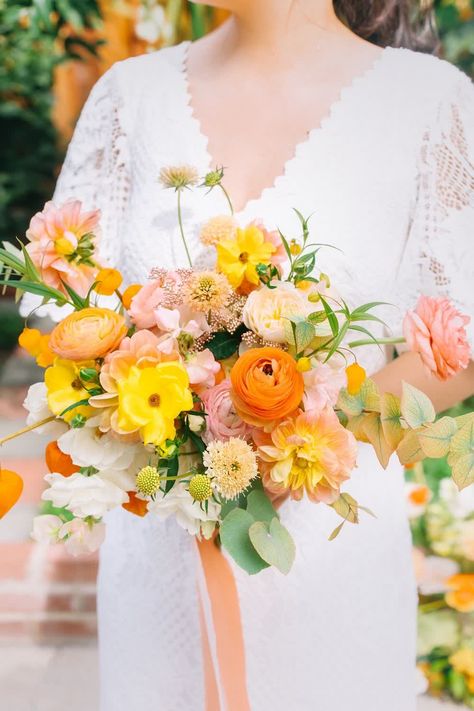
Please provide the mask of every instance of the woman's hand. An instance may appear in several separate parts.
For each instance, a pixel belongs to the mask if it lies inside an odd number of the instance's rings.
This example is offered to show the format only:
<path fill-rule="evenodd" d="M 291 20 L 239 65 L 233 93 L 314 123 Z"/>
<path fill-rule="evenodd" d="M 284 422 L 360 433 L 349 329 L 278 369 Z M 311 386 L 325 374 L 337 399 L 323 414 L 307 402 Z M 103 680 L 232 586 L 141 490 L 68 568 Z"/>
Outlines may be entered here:
<path fill-rule="evenodd" d="M 441 381 L 427 372 L 418 353 L 407 352 L 389 363 L 379 372 L 371 376 L 378 386 L 381 392 L 390 392 L 400 397 L 402 389 L 402 381 L 406 381 L 426 394 L 432 401 L 437 412 L 441 412 L 455 405 L 474 394 L 474 361 L 471 361 L 468 367 L 447 381 Z"/>

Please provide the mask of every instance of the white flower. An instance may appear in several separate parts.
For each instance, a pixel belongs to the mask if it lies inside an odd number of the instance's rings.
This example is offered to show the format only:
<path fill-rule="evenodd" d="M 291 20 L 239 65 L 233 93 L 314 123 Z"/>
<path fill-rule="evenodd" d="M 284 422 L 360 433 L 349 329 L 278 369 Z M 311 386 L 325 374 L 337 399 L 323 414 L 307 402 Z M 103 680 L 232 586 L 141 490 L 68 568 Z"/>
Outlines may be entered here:
<path fill-rule="evenodd" d="M 45 475 L 45 479 L 51 487 L 42 493 L 42 499 L 51 501 L 56 508 L 66 507 L 76 516 L 82 518 L 89 516 L 100 518 L 108 511 L 128 501 L 128 495 L 113 483 L 97 475 L 87 476 L 78 473 L 65 477 L 57 473 Z"/>
<path fill-rule="evenodd" d="M 442 480 L 440 485 L 439 494 L 440 498 L 444 501 L 448 509 L 454 518 L 465 518 L 474 512 L 474 487 L 467 487 L 460 492 L 451 476 Z"/>
<path fill-rule="evenodd" d="M 167 19 L 164 8 L 158 4 L 152 5 L 141 5 L 138 10 L 137 17 L 137 22 L 135 26 L 135 33 L 138 38 L 154 45 L 160 39 L 167 41 L 171 38 L 173 29 L 171 24 Z"/>
<path fill-rule="evenodd" d="M 49 544 L 58 542 L 60 529 L 63 525 L 63 522 L 61 518 L 55 515 L 42 515 L 34 517 L 33 521 L 33 528 L 31 536 L 37 543 Z"/>
<path fill-rule="evenodd" d="M 220 513 L 220 505 L 211 499 L 208 502 L 208 512 L 201 508 L 200 504 L 192 499 L 184 483 L 178 481 L 169 492 L 165 495 L 160 491 L 154 501 L 148 502 L 148 510 L 165 519 L 172 515 L 174 515 L 178 524 L 192 535 L 197 535 L 201 533 L 207 538 L 211 536 Z"/>
<path fill-rule="evenodd" d="M 432 498 L 432 494 L 430 490 L 426 485 L 413 482 L 407 483 L 405 485 L 405 492 L 408 516 L 411 520 L 417 518 L 425 513 L 427 505 Z"/>
<path fill-rule="evenodd" d="M 105 524 L 102 522 L 93 522 L 85 521 L 79 518 L 76 518 L 63 524 L 59 533 L 59 538 L 63 540 L 67 551 L 74 556 L 93 553 L 100 547 L 105 538 Z"/>
<path fill-rule="evenodd" d="M 470 561 L 474 561 L 474 520 L 459 523 L 460 528 L 459 537 L 459 545 L 463 556 Z"/>
<path fill-rule="evenodd" d="M 284 343 L 288 341 L 288 337 L 291 332 L 291 327 L 287 317 L 294 316 L 300 316 L 305 317 L 315 309 L 307 300 L 303 292 L 295 287 L 291 282 L 275 282 L 276 288 L 263 287 L 250 293 L 243 310 L 243 321 L 248 328 L 265 340 L 276 343 Z"/>
<path fill-rule="evenodd" d="M 437 556 L 426 556 L 419 548 L 413 548 L 413 561 L 418 587 L 421 594 L 426 595 L 444 594 L 448 590 L 446 583 L 447 579 L 459 572 L 459 565 L 454 561 L 450 559 Z"/>
<path fill-rule="evenodd" d="M 48 406 L 47 397 L 47 389 L 44 382 L 39 382 L 30 386 L 23 404 L 24 407 L 29 413 L 26 420 L 27 426 L 32 425 L 53 415 Z M 58 437 L 68 429 L 67 425 L 62 421 L 56 420 L 36 428 L 34 431 L 40 434 L 47 434 L 54 438 Z"/>
<path fill-rule="evenodd" d="M 188 423 L 189 429 L 193 432 L 198 433 L 202 433 L 206 428 L 206 418 L 199 415 L 188 415 Z"/>

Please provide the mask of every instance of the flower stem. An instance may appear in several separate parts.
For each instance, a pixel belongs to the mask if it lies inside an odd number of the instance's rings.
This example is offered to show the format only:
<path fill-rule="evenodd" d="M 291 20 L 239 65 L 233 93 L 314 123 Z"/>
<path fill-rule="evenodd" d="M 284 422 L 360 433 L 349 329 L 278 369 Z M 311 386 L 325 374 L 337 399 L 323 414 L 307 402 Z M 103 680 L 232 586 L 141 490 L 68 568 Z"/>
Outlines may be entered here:
<path fill-rule="evenodd" d="M 223 183 L 219 183 L 219 186 L 223 192 L 227 200 L 230 210 L 232 217 L 234 214 L 234 210 L 232 202 L 230 197 L 226 189 L 222 184 Z"/>
<path fill-rule="evenodd" d="M 440 600 L 437 600 L 419 605 L 419 611 L 424 612 L 429 612 L 442 609 L 448 607 L 444 599 Z"/>
<path fill-rule="evenodd" d="M 39 427 L 55 420 L 56 420 L 56 416 L 52 415 L 31 425 L 25 427 L 19 430 L 0 439 L 0 446 L 9 441 L 15 438 L 31 431 Z"/>
<path fill-rule="evenodd" d="M 377 344 L 392 344 L 405 343 L 406 339 L 402 337 L 397 338 L 386 338 L 376 339 Z M 351 348 L 367 345 L 375 345 L 374 340 L 370 339 L 363 339 L 361 340 L 353 341 L 347 344 Z"/>
<path fill-rule="evenodd" d="M 181 199 L 181 195 L 182 189 L 178 188 L 177 192 L 178 194 L 177 202 L 178 218 L 180 232 L 182 240 L 191 270 L 193 266 L 186 239 L 184 232 L 183 224 L 182 220 Z"/>

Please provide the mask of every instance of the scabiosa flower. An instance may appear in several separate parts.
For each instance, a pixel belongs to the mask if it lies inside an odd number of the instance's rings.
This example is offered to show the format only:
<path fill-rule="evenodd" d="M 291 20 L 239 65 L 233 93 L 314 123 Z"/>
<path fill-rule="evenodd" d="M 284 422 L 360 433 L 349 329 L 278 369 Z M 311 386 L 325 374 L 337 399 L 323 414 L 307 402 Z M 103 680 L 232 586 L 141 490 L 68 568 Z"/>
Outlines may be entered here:
<path fill-rule="evenodd" d="M 208 475 L 212 480 L 215 489 L 225 500 L 234 499 L 244 491 L 258 474 L 257 457 L 250 445 L 241 438 L 230 438 L 227 442 L 217 441 L 209 443 L 203 455 L 203 461 Z"/>
<path fill-rule="evenodd" d="M 200 234 L 200 241 L 206 246 L 213 246 L 222 240 L 233 239 L 235 236 L 237 225 L 234 218 L 226 215 L 218 216 L 212 218 L 202 226 Z"/>
<path fill-rule="evenodd" d="M 168 166 L 161 169 L 159 177 L 159 180 L 165 188 L 171 188 L 177 190 L 184 188 L 195 186 L 199 180 L 199 176 L 195 167 L 187 165 L 183 165 L 179 166 Z"/>
<path fill-rule="evenodd" d="M 185 288 L 183 297 L 185 302 L 195 310 L 206 313 L 212 311 L 219 311 L 225 307 L 232 293 L 231 287 L 225 276 L 212 271 L 204 271 L 192 274 Z"/>

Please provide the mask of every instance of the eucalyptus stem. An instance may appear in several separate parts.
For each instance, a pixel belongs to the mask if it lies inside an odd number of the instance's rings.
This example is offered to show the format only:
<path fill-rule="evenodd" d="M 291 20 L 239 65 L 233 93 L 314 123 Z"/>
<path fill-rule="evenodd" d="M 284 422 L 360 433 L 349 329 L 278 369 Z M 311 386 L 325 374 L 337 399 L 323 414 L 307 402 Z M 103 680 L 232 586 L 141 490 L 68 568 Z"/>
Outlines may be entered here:
<path fill-rule="evenodd" d="M 177 189 L 178 196 L 177 200 L 178 220 L 180 231 L 181 236 L 189 264 L 191 270 L 193 266 L 184 231 L 182 219 L 181 202 L 181 197 L 182 187 Z"/>
<path fill-rule="evenodd" d="M 232 202 L 229 194 L 226 189 L 220 181 L 219 185 L 225 196 L 229 206 L 232 217 L 234 214 L 234 210 Z"/>
<path fill-rule="evenodd" d="M 397 338 L 385 338 L 377 339 L 377 344 L 398 344 L 405 343 L 406 339 L 402 337 Z M 361 340 L 353 341 L 347 344 L 349 348 L 367 345 L 375 345 L 374 340 L 370 339 L 363 339 Z"/>
<path fill-rule="evenodd" d="M 9 441 L 17 437 L 27 433 L 37 428 L 55 420 L 56 420 L 56 416 L 52 415 L 37 422 L 31 425 L 25 427 L 0 439 L 0 446 Z"/>

